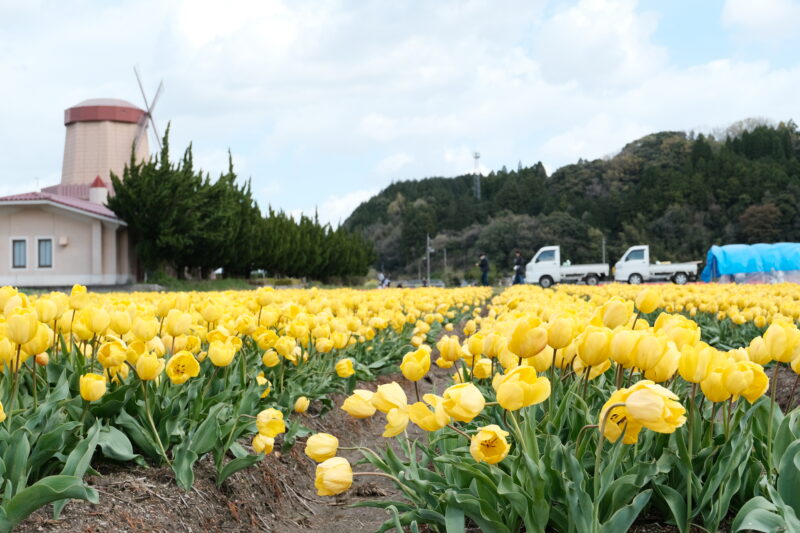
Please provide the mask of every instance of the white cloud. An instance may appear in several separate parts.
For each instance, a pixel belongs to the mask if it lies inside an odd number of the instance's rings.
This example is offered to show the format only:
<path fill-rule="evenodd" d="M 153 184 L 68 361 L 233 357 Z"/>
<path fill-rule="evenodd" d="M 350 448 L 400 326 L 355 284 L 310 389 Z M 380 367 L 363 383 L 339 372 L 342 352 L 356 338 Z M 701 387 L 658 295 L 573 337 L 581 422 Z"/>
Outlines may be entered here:
<path fill-rule="evenodd" d="M 800 24 L 800 3 L 796 0 L 726 0 L 723 10 L 722 19 L 725 25 L 740 31 L 747 37 L 757 39 L 769 41 L 778 41 L 786 38 L 797 37 L 797 29 Z"/>
<path fill-rule="evenodd" d="M 323 224 L 328 223 L 335 228 L 339 226 L 352 212 L 358 206 L 379 192 L 376 188 L 371 190 L 358 190 L 339 195 L 340 194 L 330 195 L 318 206 L 317 211 L 320 220 Z M 313 211 L 306 211 L 307 216 L 313 216 Z"/>
<path fill-rule="evenodd" d="M 413 161 L 413 158 L 408 154 L 404 152 L 399 152 L 390 155 L 381 160 L 376 167 L 376 171 L 383 176 L 390 176 L 405 167 Z"/>

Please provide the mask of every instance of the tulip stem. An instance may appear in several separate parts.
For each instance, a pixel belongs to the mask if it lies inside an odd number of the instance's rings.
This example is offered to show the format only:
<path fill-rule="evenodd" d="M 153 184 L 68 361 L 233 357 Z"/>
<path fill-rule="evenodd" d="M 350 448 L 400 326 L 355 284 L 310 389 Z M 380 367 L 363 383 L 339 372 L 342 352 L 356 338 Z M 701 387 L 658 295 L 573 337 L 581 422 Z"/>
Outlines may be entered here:
<path fill-rule="evenodd" d="M 141 381 L 145 403 L 146 416 L 155 439 L 159 447 L 160 452 L 164 460 L 171 466 L 171 463 L 167 455 L 154 422 L 150 408 L 150 405 L 148 393 L 148 387 L 146 381 Z"/>
<path fill-rule="evenodd" d="M 18 381 L 20 361 L 21 349 L 21 345 L 17 343 L 16 362 L 14 370 L 14 375 L 12 381 L 12 388 L 10 402 L 10 406 L 8 410 L 8 420 L 9 434 L 10 432 L 12 415 L 16 401 L 16 397 L 18 392 Z"/>
<path fill-rule="evenodd" d="M 624 367 L 618 363 L 617 362 L 617 366 L 615 380 L 615 385 L 617 389 L 620 389 L 621 387 L 624 374 Z"/>
<path fill-rule="evenodd" d="M 688 425 L 687 429 L 688 435 L 688 466 L 687 464 L 688 475 L 686 493 L 686 514 L 685 531 L 690 532 L 692 513 L 692 501 L 693 479 L 694 475 L 693 470 L 693 430 L 695 410 L 695 400 L 697 383 L 692 383 L 689 401 L 690 403 L 688 415 Z"/>
<path fill-rule="evenodd" d="M 36 365 L 35 358 L 32 358 L 30 370 L 31 374 L 32 383 L 32 387 L 34 406 L 34 410 L 38 409 L 38 395 L 36 379 Z"/>
<path fill-rule="evenodd" d="M 770 396 L 770 406 L 767 430 L 767 452 L 768 472 L 768 476 L 771 480 L 773 471 L 772 451 L 773 437 L 772 430 L 774 414 L 774 409 L 776 401 L 776 393 L 780 370 L 780 362 L 776 361 L 773 374 L 771 395 Z"/>
<path fill-rule="evenodd" d="M 602 451 L 605 438 L 604 431 L 608 418 L 615 408 L 620 407 L 624 407 L 626 403 L 617 403 L 612 405 L 606 410 L 602 419 L 598 427 L 599 431 L 598 441 L 595 453 L 595 466 L 593 474 L 593 527 L 594 531 L 599 531 L 600 522 L 599 519 L 599 512 L 600 498 L 599 498 L 601 479 L 600 471 L 602 456 Z M 621 434 L 619 438 L 624 438 Z"/>
<path fill-rule="evenodd" d="M 591 425 L 586 425 L 582 427 L 577 436 L 575 441 L 576 445 L 575 449 L 576 457 L 579 461 L 582 454 L 579 452 L 582 440 L 582 435 L 583 437 L 585 431 L 592 428 L 596 428 L 599 426 L 596 424 L 589 424 Z"/>
<path fill-rule="evenodd" d="M 416 398 L 418 402 L 421 401 L 420 398 L 420 394 L 419 390 L 418 383 L 417 381 L 413 381 L 414 385 L 415 392 Z"/>
<path fill-rule="evenodd" d="M 550 382 L 552 388 L 555 381 L 555 363 L 556 359 L 557 349 L 554 348 L 552 360 L 551 365 L 549 370 Z M 548 416 L 552 412 L 553 406 L 553 397 L 554 395 L 552 390 L 548 400 Z"/>
<path fill-rule="evenodd" d="M 637 310 L 632 326 L 632 330 L 635 330 L 636 324 L 641 315 L 641 311 L 637 309 Z"/>
<path fill-rule="evenodd" d="M 467 438 L 469 440 L 471 439 L 470 435 L 451 424 L 448 424 L 447 427 Z"/>

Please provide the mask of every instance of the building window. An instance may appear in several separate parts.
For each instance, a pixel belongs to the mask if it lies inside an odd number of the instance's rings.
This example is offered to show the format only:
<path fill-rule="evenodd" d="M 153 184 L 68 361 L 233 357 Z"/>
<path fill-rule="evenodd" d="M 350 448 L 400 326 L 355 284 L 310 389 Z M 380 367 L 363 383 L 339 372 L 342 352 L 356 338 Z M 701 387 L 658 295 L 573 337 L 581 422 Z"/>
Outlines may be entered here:
<path fill-rule="evenodd" d="M 38 268 L 52 268 L 52 239 L 38 239 Z"/>
<path fill-rule="evenodd" d="M 26 263 L 26 240 L 12 240 L 12 268 L 26 268 L 27 264 Z"/>

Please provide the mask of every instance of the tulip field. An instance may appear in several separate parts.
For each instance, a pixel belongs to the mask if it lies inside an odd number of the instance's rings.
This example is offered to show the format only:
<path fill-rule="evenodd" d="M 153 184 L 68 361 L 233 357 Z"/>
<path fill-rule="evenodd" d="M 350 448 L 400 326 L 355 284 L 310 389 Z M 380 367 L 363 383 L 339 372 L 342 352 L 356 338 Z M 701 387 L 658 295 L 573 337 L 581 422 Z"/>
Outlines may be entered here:
<path fill-rule="evenodd" d="M 100 461 L 125 467 L 168 468 L 176 491 L 192 491 L 200 463 L 210 465 L 217 487 L 239 472 L 257 468 L 266 457 L 301 450 L 298 460 L 316 463 L 314 478 L 295 482 L 313 485 L 316 495 L 336 502 L 368 481 L 378 479 L 394 488 L 391 496 L 357 500 L 356 506 L 382 509 L 386 516 L 380 531 L 619 532 L 651 522 L 678 531 L 800 531 L 800 413 L 780 407 L 793 404 L 800 373 L 800 285 L 663 285 L 646 287 L 612 284 L 592 287 L 582 286 L 438 289 L 330 290 L 305 289 L 167 293 L 92 293 L 77 285 L 68 293 L 26 294 L 10 287 L 0 288 L 0 489 L 0 532 L 12 530 L 41 507 L 57 520 L 71 500 L 84 500 L 102 508 L 104 496 L 86 479 Z M 339 412 L 361 425 L 379 417 L 384 431 L 362 446 L 342 446 L 345 435 L 312 430 L 307 417 L 312 410 L 322 420 Z M 445 376 L 447 385 L 431 391 L 431 375 Z"/>

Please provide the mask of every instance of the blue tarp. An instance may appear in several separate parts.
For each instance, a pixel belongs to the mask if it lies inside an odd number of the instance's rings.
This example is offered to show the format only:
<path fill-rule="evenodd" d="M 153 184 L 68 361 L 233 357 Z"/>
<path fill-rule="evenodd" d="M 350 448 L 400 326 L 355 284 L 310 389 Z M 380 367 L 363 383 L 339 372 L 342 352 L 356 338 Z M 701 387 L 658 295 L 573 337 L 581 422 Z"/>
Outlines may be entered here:
<path fill-rule="evenodd" d="M 712 246 L 707 254 L 706 265 L 701 274 L 701 280 L 708 282 L 726 275 L 796 271 L 800 271 L 800 243 L 776 243 L 774 244 L 762 244 L 746 245 L 740 244 L 720 246 Z"/>

